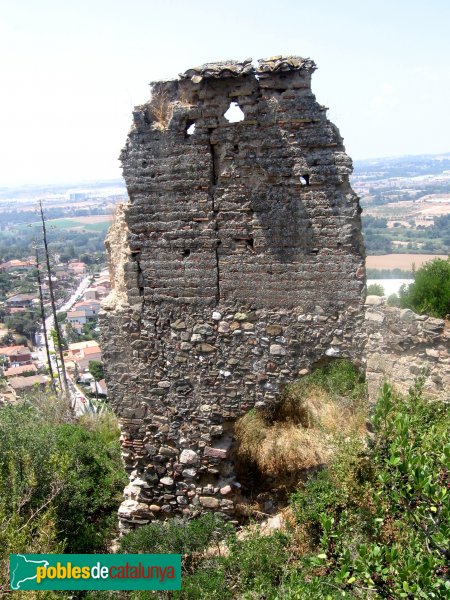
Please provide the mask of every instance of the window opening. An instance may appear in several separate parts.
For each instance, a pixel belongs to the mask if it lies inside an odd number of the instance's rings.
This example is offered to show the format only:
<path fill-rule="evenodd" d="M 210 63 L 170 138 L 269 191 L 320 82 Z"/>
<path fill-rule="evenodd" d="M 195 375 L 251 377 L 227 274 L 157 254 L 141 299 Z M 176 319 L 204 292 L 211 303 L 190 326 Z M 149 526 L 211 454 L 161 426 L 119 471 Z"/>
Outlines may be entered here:
<path fill-rule="evenodd" d="M 310 184 L 309 179 L 310 181 L 310 177 L 309 174 L 305 174 L 299 177 L 302 186 L 309 186 Z"/>
<path fill-rule="evenodd" d="M 231 123 L 243 121 L 245 117 L 244 113 L 236 101 L 232 101 L 229 106 L 228 110 L 224 113 L 224 117 L 228 120 L 227 121 Z"/>

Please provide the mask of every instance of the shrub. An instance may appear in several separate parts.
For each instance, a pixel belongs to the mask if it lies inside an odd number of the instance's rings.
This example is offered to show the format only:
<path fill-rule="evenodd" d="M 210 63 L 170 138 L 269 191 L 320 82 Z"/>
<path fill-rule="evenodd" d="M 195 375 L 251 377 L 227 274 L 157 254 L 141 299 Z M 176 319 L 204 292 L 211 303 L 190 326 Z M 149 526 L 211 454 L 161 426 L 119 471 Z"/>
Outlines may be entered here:
<path fill-rule="evenodd" d="M 448 598 L 450 594 L 450 582 L 448 578 L 450 498 L 448 491 L 450 483 L 448 468 L 450 461 L 449 409 L 444 403 L 428 401 L 422 397 L 420 385 L 413 387 L 406 398 L 396 396 L 391 386 L 386 384 L 383 388 L 372 419 L 376 437 L 370 448 L 344 454 L 338 454 L 333 465 L 313 479 L 293 497 L 293 506 L 300 526 L 306 528 L 317 548 L 308 563 L 317 573 L 321 570 L 332 576 L 333 585 L 357 595 L 366 589 L 380 597 L 401 598 Z M 351 463 L 343 470 L 341 461 L 352 455 Z"/>
<path fill-rule="evenodd" d="M 387 305 L 393 307 L 400 307 L 400 298 L 398 294 L 394 293 L 393 292 L 387 299 Z"/>
<path fill-rule="evenodd" d="M 312 388 L 319 387 L 329 394 L 332 398 L 343 397 L 354 400 L 360 400 L 364 398 L 366 394 L 366 387 L 362 373 L 347 360 L 343 359 L 333 359 L 328 364 L 316 369 L 310 374 L 289 385 L 286 390 L 288 395 L 300 395 L 300 396 Z"/>
<path fill-rule="evenodd" d="M 385 296 L 385 291 L 382 285 L 377 283 L 372 283 L 374 284 L 370 284 L 367 288 L 367 295 Z"/>
<path fill-rule="evenodd" d="M 106 550 L 109 541 L 117 519 L 116 513 L 126 480 L 121 465 L 118 444 L 105 445 L 101 436 L 75 425 L 61 425 L 57 430 L 56 445 L 58 454 L 65 457 L 68 465 L 67 472 L 62 490 L 55 503 L 55 513 L 60 534 L 60 538 L 66 540 L 66 552 L 79 553 Z"/>
<path fill-rule="evenodd" d="M 422 314 L 424 313 L 434 317 L 443 318 L 450 313 L 450 259 L 445 260 L 441 259 L 436 259 L 425 264 L 416 272 L 414 283 L 400 290 L 400 302 L 402 307 L 411 309 Z"/>
<path fill-rule="evenodd" d="M 97 424 L 91 423 L 91 432 L 79 425 L 65 422 L 66 412 L 57 398 L 40 396 L 0 410 L 0 565 L 1 587 L 7 572 L 8 553 L 40 553 L 91 552 L 105 550 L 116 522 L 116 513 L 126 478 L 122 467 L 117 436 L 112 442 L 111 426 L 117 432 L 117 422 L 109 420 L 109 426 L 102 416 L 97 417 Z"/>
<path fill-rule="evenodd" d="M 172 519 L 167 522 L 155 522 L 141 527 L 125 535 L 120 542 L 120 548 L 122 552 L 131 553 L 177 553 L 188 555 L 203 551 L 215 541 L 224 537 L 229 528 L 221 519 L 212 513 L 208 513 L 197 519 L 189 521 L 178 519 Z"/>
<path fill-rule="evenodd" d="M 160 86 L 155 86 L 152 91 L 151 101 L 149 105 L 149 112 L 156 128 L 163 130 L 167 129 L 169 123 L 172 117 L 173 111 L 173 105 L 166 90 Z"/>

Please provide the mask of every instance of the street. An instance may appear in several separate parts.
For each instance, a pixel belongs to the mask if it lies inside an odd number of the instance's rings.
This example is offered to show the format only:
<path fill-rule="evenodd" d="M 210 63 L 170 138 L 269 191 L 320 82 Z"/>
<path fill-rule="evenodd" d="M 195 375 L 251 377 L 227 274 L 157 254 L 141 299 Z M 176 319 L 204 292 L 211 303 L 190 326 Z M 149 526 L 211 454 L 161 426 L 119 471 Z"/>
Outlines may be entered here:
<path fill-rule="evenodd" d="M 68 385 L 72 405 L 76 416 L 79 416 L 92 410 L 91 405 L 84 395 L 83 391 L 78 388 L 74 382 L 68 377 Z M 79 285 L 67 302 L 57 309 L 57 313 L 67 312 L 82 296 L 84 292 L 89 286 L 92 281 L 92 276 L 89 275 L 83 278 Z M 36 347 L 35 351 L 38 356 L 38 361 L 44 365 L 48 364 L 43 331 L 43 325 L 36 335 Z M 50 334 L 51 330 L 54 326 L 54 317 L 51 315 L 45 319 L 49 349 L 50 353 L 55 351 L 53 340 Z M 52 362 L 52 368 L 55 374 L 57 374 L 57 369 L 55 355 L 51 354 L 50 358 Z M 84 403 L 81 398 L 85 399 Z"/>

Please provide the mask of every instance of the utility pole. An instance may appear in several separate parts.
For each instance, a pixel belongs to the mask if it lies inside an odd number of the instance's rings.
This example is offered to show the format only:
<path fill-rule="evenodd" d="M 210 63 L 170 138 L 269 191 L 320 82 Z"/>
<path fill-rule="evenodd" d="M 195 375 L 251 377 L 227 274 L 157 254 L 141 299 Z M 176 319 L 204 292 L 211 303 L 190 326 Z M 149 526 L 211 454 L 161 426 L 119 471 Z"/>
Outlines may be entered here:
<path fill-rule="evenodd" d="M 48 363 L 51 380 L 51 386 L 53 390 L 55 386 L 54 381 L 53 369 L 51 361 L 47 335 L 45 312 L 44 307 L 42 287 L 42 283 L 40 271 L 39 254 L 37 244 L 35 248 L 36 256 L 36 260 L 37 278 L 39 294 L 41 314 L 42 322 L 43 332 Z M 61 377 L 58 369 L 58 375 L 60 386 L 61 388 Z"/>
<path fill-rule="evenodd" d="M 50 296 L 51 303 L 54 320 L 54 326 L 57 336 L 58 346 L 64 389 L 67 395 L 69 396 L 69 390 L 63 354 L 61 336 L 59 324 L 57 318 L 52 279 L 51 276 L 51 271 L 47 240 L 46 227 L 42 204 L 42 200 L 39 200 L 39 205 L 42 224 L 43 238 L 46 261 L 47 267 Z"/>

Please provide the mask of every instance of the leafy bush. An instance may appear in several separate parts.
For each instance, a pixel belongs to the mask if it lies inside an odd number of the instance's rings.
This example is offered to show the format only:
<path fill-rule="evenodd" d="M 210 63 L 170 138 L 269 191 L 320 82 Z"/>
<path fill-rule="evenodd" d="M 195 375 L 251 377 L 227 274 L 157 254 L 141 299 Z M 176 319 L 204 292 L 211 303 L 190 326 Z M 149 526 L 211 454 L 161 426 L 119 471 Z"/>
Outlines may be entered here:
<path fill-rule="evenodd" d="M 377 283 L 371 283 L 367 288 L 367 295 L 385 296 L 385 291 L 382 285 Z"/>
<path fill-rule="evenodd" d="M 66 412 L 55 398 L 39 396 L 39 402 L 25 401 L 0 409 L 0 589 L 6 589 L 8 553 L 34 553 L 93 552 L 106 550 L 116 519 L 116 514 L 126 477 L 121 464 L 118 440 L 117 424 L 109 418 L 98 417 L 89 421 L 90 431 L 80 425 L 65 422 Z"/>
<path fill-rule="evenodd" d="M 357 595 L 368 589 L 381 597 L 402 598 L 448 598 L 450 594 L 449 567 L 450 531 L 448 527 L 450 516 L 449 472 L 450 458 L 449 412 L 446 404 L 426 401 L 422 398 L 419 387 L 413 388 L 407 398 L 397 397 L 390 386 L 385 383 L 374 415 L 375 441 L 367 451 L 356 455 L 352 468 L 348 469 L 345 486 L 334 474 L 340 459 L 326 472 L 321 473 L 293 498 L 293 505 L 300 526 L 305 528 L 316 545 L 316 554 L 310 558 L 309 564 L 317 573 L 323 570 L 332 577 L 333 585 Z"/>
<path fill-rule="evenodd" d="M 402 307 L 411 309 L 422 314 L 427 314 L 434 317 L 443 318 L 450 313 L 450 259 L 445 260 L 441 259 L 436 259 L 426 264 L 416 271 L 414 283 L 400 290 L 400 302 Z"/>
<path fill-rule="evenodd" d="M 94 431 L 88 431 L 77 425 L 61 425 L 56 432 L 56 452 L 68 461 L 67 472 L 61 492 L 55 501 L 55 514 L 61 539 L 65 540 L 67 553 L 79 553 L 105 551 L 117 518 L 116 512 L 120 501 L 120 496 L 126 481 L 121 464 L 118 443 L 105 445 L 102 438 Z"/>
<path fill-rule="evenodd" d="M 400 298 L 398 294 L 394 293 L 393 292 L 387 299 L 387 305 L 393 307 L 400 307 Z"/>
<path fill-rule="evenodd" d="M 121 551 L 127 553 L 144 553 L 148 552 L 157 553 L 178 553 L 187 555 L 205 550 L 211 544 L 224 536 L 229 529 L 224 522 L 212 513 L 208 513 L 195 520 L 187 521 L 179 519 L 172 519 L 167 522 L 155 522 L 137 529 L 124 536 L 119 543 Z"/>

